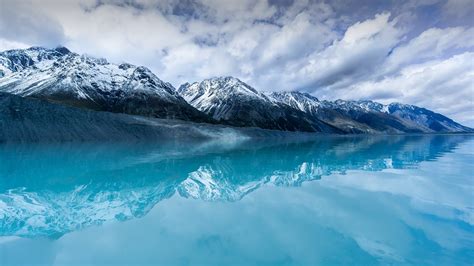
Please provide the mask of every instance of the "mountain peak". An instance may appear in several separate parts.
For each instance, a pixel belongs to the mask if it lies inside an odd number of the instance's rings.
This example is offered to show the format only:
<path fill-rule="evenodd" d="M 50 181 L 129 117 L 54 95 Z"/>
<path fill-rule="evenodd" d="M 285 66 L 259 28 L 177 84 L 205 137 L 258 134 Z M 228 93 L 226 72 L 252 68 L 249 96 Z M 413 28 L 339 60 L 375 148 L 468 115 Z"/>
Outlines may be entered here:
<path fill-rule="evenodd" d="M 173 86 L 160 80 L 151 70 L 142 66 L 137 67 L 126 63 L 119 65 L 109 63 L 106 59 L 73 53 L 65 47 L 59 47 L 52 49 L 40 47 L 32 47 L 27 49 L 11 50 L 0 53 L 0 91 L 25 96 L 40 98 L 69 105 L 101 111 L 121 112 L 125 113 L 156 117 L 200 121 L 209 121 L 208 117 L 196 110 L 180 97 Z"/>
<path fill-rule="evenodd" d="M 46 55 L 52 55 L 61 56 L 66 55 L 72 53 L 69 49 L 63 46 L 58 46 L 55 48 L 47 48 L 39 46 L 33 46 L 26 49 L 18 49 L 6 51 L 7 52 L 11 51 L 22 52 L 34 57 L 38 57 L 41 58 L 45 56 Z"/>
<path fill-rule="evenodd" d="M 64 46 L 59 46 L 54 49 L 55 50 L 60 53 L 64 55 L 71 53 L 71 51 L 67 48 Z"/>
<path fill-rule="evenodd" d="M 189 90 L 200 91 L 200 93 L 211 92 L 223 94 L 221 96 L 225 97 L 229 97 L 234 94 L 245 95 L 251 97 L 266 98 L 266 96 L 259 92 L 255 89 L 249 85 L 237 78 L 230 76 L 225 76 L 221 77 L 214 77 L 198 82 L 189 85 L 185 88 L 183 87 L 179 93 L 184 93 L 184 89 L 189 92 Z"/>
<path fill-rule="evenodd" d="M 319 99 L 309 94 L 304 92 L 294 91 L 283 91 L 281 92 L 274 92 L 269 94 L 270 99 L 276 103 L 282 103 L 296 109 L 306 113 L 312 113 L 316 111 L 320 107 L 321 103 L 320 104 Z"/>
<path fill-rule="evenodd" d="M 214 77 L 207 79 L 204 80 L 200 83 L 209 84 L 219 84 L 220 87 L 224 87 L 229 89 L 236 89 L 240 87 L 245 87 L 245 88 L 250 90 L 255 93 L 259 93 L 256 90 L 244 82 L 237 78 L 232 76 L 223 76 L 221 77 Z"/>
<path fill-rule="evenodd" d="M 306 99 L 304 98 L 314 101 L 318 101 L 320 100 L 316 97 L 306 92 L 294 91 L 282 91 L 278 92 L 273 92 L 269 94 L 274 97 L 280 97 L 278 98 L 285 97 L 291 97 L 301 99 Z"/>

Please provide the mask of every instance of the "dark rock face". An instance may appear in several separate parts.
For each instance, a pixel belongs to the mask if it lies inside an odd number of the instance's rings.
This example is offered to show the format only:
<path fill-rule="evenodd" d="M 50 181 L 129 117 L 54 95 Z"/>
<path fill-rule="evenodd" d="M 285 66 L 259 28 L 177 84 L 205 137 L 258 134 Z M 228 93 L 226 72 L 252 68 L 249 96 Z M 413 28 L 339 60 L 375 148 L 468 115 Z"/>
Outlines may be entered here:
<path fill-rule="evenodd" d="M 263 139 L 276 138 L 313 138 L 314 134 L 305 134 L 301 132 L 287 132 L 254 128 L 237 128 L 220 125 L 213 125 L 205 123 L 195 123 L 187 121 L 163 119 L 95 111 L 52 103 L 48 101 L 39 99 L 14 95 L 0 92 L 0 143 L 11 142 L 23 142 L 27 143 L 36 142 L 54 142 L 111 141 L 115 142 L 120 141 L 128 142 L 145 141 L 151 141 L 155 143 L 171 143 L 178 142 L 184 145 L 189 142 L 214 140 L 221 138 L 227 141 L 229 138 L 239 141 L 247 140 L 253 138 Z"/>
<path fill-rule="evenodd" d="M 41 100 L 21 97 L 0 92 L 0 142 L 25 142 L 48 141 L 79 141 L 102 140 L 129 140 L 158 138 L 164 135 L 162 129 L 149 126 L 143 123 L 134 122 L 132 118 L 128 116 L 103 112 L 96 112 L 54 104 Z"/>

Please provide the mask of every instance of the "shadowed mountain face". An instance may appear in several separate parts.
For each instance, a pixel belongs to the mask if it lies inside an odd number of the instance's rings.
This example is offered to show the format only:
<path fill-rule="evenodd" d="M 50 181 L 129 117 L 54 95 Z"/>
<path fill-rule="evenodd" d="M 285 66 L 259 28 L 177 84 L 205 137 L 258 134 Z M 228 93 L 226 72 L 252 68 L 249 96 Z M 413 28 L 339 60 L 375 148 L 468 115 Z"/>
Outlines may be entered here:
<path fill-rule="evenodd" d="M 163 120 L 103 112 L 97 112 L 50 103 L 43 100 L 26 98 L 0 92 L 0 142 L 25 142 L 78 141 L 127 141 L 151 139 L 169 140 L 178 139 L 182 140 L 191 139 L 206 139 L 212 137 L 211 132 L 218 133 L 223 128 L 200 129 L 206 124 L 195 124 L 169 120 Z"/>
<path fill-rule="evenodd" d="M 208 201 L 237 201 L 263 186 L 299 186 L 304 182 L 321 179 L 336 173 L 344 173 L 349 170 L 380 171 L 386 169 L 416 168 L 420 162 L 434 160 L 446 153 L 453 151 L 458 145 L 473 137 L 460 136 L 323 137 L 311 142 L 284 142 L 277 145 L 267 142 L 251 142 L 230 143 L 216 142 L 182 143 L 103 144 L 23 145 L 0 145 L 0 207 L 0 220 L 2 236 L 41 236 L 56 237 L 75 230 L 116 220 L 122 221 L 146 215 L 157 203 L 174 195 Z"/>
<path fill-rule="evenodd" d="M 313 138 L 318 136 L 297 132 L 274 131 L 255 128 L 236 128 L 220 125 L 215 125 L 178 120 L 161 119 L 104 112 L 99 112 L 55 104 L 39 99 L 27 98 L 0 92 L 0 142 L 51 142 L 82 141 L 168 141 L 172 142 L 181 141 L 213 139 L 217 141 L 237 141 L 252 138 Z"/>
<path fill-rule="evenodd" d="M 144 67 L 138 67 L 128 64 L 115 65 L 108 62 L 104 59 L 99 59 L 70 52 L 65 48 L 49 49 L 35 47 L 23 50 L 11 50 L 0 53 L 0 91 L 16 94 L 22 96 L 39 98 L 72 106 L 81 107 L 99 111 L 105 111 L 140 115 L 160 118 L 190 120 L 198 122 L 211 122 L 208 117 L 191 106 L 178 94 L 171 84 L 163 82 L 148 69 Z"/>

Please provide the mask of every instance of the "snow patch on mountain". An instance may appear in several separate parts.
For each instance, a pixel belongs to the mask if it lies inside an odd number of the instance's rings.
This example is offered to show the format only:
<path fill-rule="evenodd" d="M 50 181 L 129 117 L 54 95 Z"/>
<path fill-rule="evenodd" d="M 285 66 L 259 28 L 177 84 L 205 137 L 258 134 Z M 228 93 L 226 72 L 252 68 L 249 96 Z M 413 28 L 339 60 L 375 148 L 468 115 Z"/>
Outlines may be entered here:
<path fill-rule="evenodd" d="M 146 67 L 130 65 L 126 63 L 118 65 L 110 63 L 105 59 L 76 54 L 64 48 L 48 49 L 35 47 L 23 50 L 11 50 L 0 53 L 0 62 L 2 74 L 0 81 L 0 91 L 27 97 L 36 97 L 64 104 L 97 110 L 134 114 L 164 118 L 173 118 L 198 121 L 210 121 L 205 115 L 191 107 L 176 91 L 172 85 L 161 80 Z"/>
<path fill-rule="evenodd" d="M 236 78 L 230 77 L 224 77 L 222 78 L 215 78 L 207 79 L 201 82 L 183 84 L 178 90 L 181 95 L 186 101 L 199 110 L 206 113 L 211 113 L 213 118 L 217 120 L 223 120 L 230 119 L 232 104 L 228 104 L 233 100 L 241 101 L 246 100 L 252 100 L 261 102 L 267 104 L 272 104 L 269 98 Z"/>
<path fill-rule="evenodd" d="M 169 99 L 176 98 L 177 94 L 170 84 L 160 80 L 148 69 L 144 67 L 137 67 L 129 64 L 125 65 L 118 65 L 112 64 L 101 58 L 97 59 L 86 55 L 80 55 L 70 52 L 60 52 L 56 49 L 52 50 L 43 48 L 32 48 L 25 50 L 12 50 L 0 53 L 1 66 L 9 70 L 6 76 L 0 80 L 0 86 L 4 91 L 24 96 L 57 92 L 66 89 L 80 98 L 86 98 L 95 99 L 94 95 L 87 95 L 93 93 L 92 88 L 100 92 L 126 91 L 139 90 L 153 93 Z"/>
<path fill-rule="evenodd" d="M 282 103 L 306 113 L 312 113 L 321 107 L 323 103 L 321 102 L 315 97 L 307 93 L 303 93 L 294 91 L 292 92 L 277 92 L 269 93 L 268 95 L 271 100 L 276 103 Z"/>
<path fill-rule="evenodd" d="M 282 103 L 312 115 L 321 120 L 331 124 L 337 127 L 354 128 L 361 132 L 372 133 L 389 131 L 393 133 L 420 132 L 428 133 L 437 132 L 472 132 L 472 129 L 465 127 L 442 115 L 423 108 L 412 105 L 397 103 L 393 103 L 385 105 L 380 103 L 368 100 L 352 101 L 343 100 L 329 101 L 319 101 L 317 98 L 306 93 L 296 92 L 277 92 L 268 94 L 275 103 Z M 340 123 L 332 123 L 336 120 L 340 120 Z"/>

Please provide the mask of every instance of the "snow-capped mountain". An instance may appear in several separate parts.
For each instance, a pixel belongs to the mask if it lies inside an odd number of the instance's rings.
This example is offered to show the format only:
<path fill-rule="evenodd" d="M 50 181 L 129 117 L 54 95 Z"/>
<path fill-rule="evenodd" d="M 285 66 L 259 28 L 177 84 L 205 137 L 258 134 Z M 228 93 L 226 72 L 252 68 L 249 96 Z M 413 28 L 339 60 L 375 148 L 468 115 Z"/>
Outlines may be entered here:
<path fill-rule="evenodd" d="M 409 105 L 393 104 L 385 105 L 371 101 L 321 101 L 317 98 L 307 93 L 297 92 L 283 92 L 263 93 L 256 90 L 247 84 L 233 77 L 222 77 L 209 79 L 199 82 L 183 84 L 177 91 L 193 106 L 218 121 L 237 126 L 254 126 L 273 129 L 346 133 L 416 133 L 451 132 L 471 132 L 472 130 L 457 123 L 441 115 L 419 107 Z"/>
<path fill-rule="evenodd" d="M 276 92 L 268 95 L 275 102 L 279 102 L 300 110 L 317 119 L 340 129 L 347 133 L 422 133 L 445 132 L 472 132 L 472 129 L 463 126 L 444 116 L 416 106 L 396 103 L 385 105 L 371 101 L 347 101 L 343 100 L 329 101 L 319 101 L 317 98 L 306 93 L 296 92 Z"/>
<path fill-rule="evenodd" d="M 163 82 L 147 68 L 124 63 L 119 65 L 113 64 L 104 59 L 99 59 L 71 52 L 66 48 L 47 49 L 38 47 L 34 47 L 23 50 L 11 50 L 0 53 L 0 91 L 27 97 L 34 97 L 69 105 L 103 111 L 143 115 L 164 118 L 173 118 L 197 121 L 210 121 L 208 117 L 191 106 L 179 95 L 171 84 Z"/>
<path fill-rule="evenodd" d="M 232 101 L 238 100 L 251 102 L 252 101 L 260 102 L 264 104 L 271 105 L 270 100 L 264 95 L 248 85 L 233 77 L 225 77 L 219 78 L 207 79 L 200 83 L 186 84 L 179 87 L 178 91 L 182 96 L 186 100 L 201 111 L 211 114 L 214 119 L 219 120 L 229 120 L 234 115 L 231 107 Z"/>
<path fill-rule="evenodd" d="M 447 132 L 474 132 L 469 128 L 465 127 L 444 116 L 423 108 L 396 103 L 385 105 L 370 101 L 321 101 L 309 94 L 298 92 L 285 92 L 261 93 L 235 77 L 220 77 L 183 85 L 177 90 L 169 83 L 163 82 L 147 68 L 124 63 L 119 65 L 110 63 L 106 60 L 74 53 L 63 47 L 52 49 L 33 47 L 28 49 L 11 50 L 0 52 L 0 91 L 26 97 L 38 98 L 61 104 L 101 111 L 131 114 L 170 119 L 179 119 L 197 122 L 217 122 L 227 125 L 242 127 L 257 127 L 276 130 L 333 133 L 420 133 Z"/>
<path fill-rule="evenodd" d="M 472 132 L 473 130 L 458 123 L 447 117 L 424 108 L 417 107 L 417 106 L 398 103 L 392 103 L 388 105 L 384 105 L 383 110 L 388 113 L 410 123 L 425 127 L 433 132 Z"/>
<path fill-rule="evenodd" d="M 300 110 L 306 113 L 310 113 L 317 112 L 321 108 L 322 104 L 319 99 L 307 93 L 298 92 L 294 91 L 292 92 L 274 92 L 267 95 L 273 102 L 278 103 L 282 103 L 288 105 L 293 108 Z"/>
<path fill-rule="evenodd" d="M 230 77 L 220 77 L 216 78 L 207 79 L 201 82 L 196 82 L 191 84 L 187 83 L 180 86 L 178 90 L 182 97 L 188 101 L 191 105 L 220 122 L 236 126 L 248 126 L 282 130 L 339 133 L 339 130 L 319 120 L 310 118 L 303 112 L 279 102 L 274 101 L 266 95 L 256 90 L 247 84 L 236 78 Z"/>
<path fill-rule="evenodd" d="M 357 122 L 349 116 L 342 114 L 329 105 L 331 104 L 325 101 L 320 101 L 315 97 L 309 94 L 293 91 L 295 92 L 277 92 L 269 93 L 268 95 L 272 101 L 290 106 L 290 107 L 301 111 L 305 113 L 313 119 L 320 120 L 337 128 L 346 133 L 374 133 L 378 132 L 365 124 Z"/>

